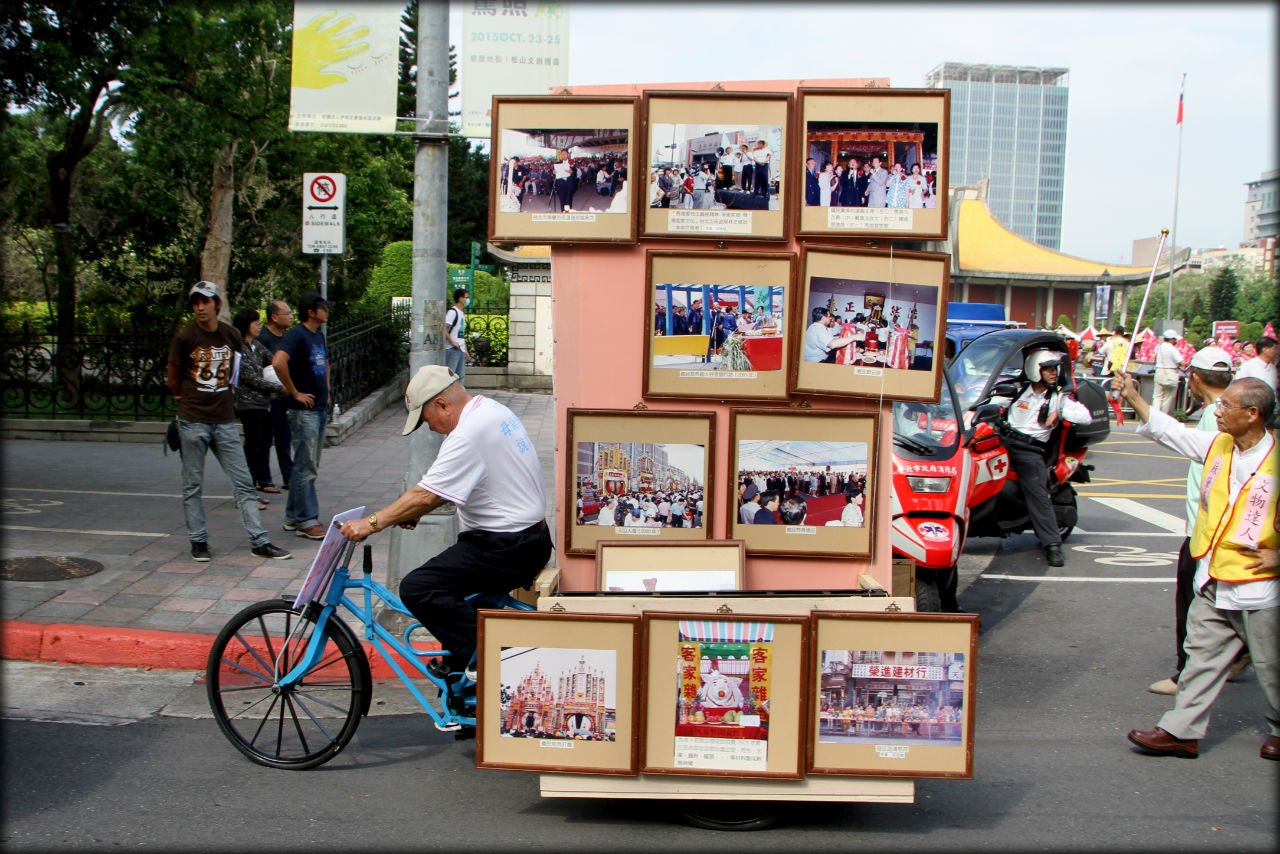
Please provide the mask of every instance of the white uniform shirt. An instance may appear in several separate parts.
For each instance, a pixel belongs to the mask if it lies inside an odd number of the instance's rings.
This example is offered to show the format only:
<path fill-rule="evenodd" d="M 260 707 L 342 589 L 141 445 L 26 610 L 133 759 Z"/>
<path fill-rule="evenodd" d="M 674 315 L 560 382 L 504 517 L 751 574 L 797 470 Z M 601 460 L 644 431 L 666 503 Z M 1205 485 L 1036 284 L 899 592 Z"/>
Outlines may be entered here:
<path fill-rule="evenodd" d="M 1062 420 L 1075 424 L 1088 425 L 1092 419 L 1091 413 L 1087 407 L 1065 395 L 1048 388 L 1042 393 L 1035 392 L 1033 385 L 1028 385 L 1024 392 L 1018 397 L 1009 410 L 1008 423 L 1014 429 L 1039 441 L 1046 441 L 1054 428 L 1042 426 L 1039 422 L 1039 414 L 1047 396 L 1052 395 L 1054 399 L 1051 408 L 1058 411 Z"/>
<path fill-rule="evenodd" d="M 807 362 L 822 362 L 830 351 L 829 342 L 838 335 L 834 328 L 829 328 L 820 321 L 811 324 L 805 332 L 803 360 Z"/>
<path fill-rule="evenodd" d="M 1196 462 L 1202 462 L 1219 433 L 1201 431 L 1186 427 L 1172 417 L 1159 410 L 1151 409 L 1148 423 L 1138 426 L 1137 434 L 1146 436 Z M 1240 582 L 1217 581 L 1215 607 L 1224 610 L 1255 610 L 1277 606 L 1280 602 L 1280 579 L 1271 578 L 1254 581 Z M 1275 442 L 1269 430 L 1259 442 L 1247 451 L 1242 452 L 1233 446 L 1228 493 L 1228 503 L 1234 504 L 1243 486 L 1260 465 Z M 1193 585 L 1198 593 L 1210 580 L 1209 569 L 1211 552 L 1198 560 Z"/>
<path fill-rule="evenodd" d="M 1177 370 L 1180 365 L 1182 358 L 1176 346 L 1166 340 L 1159 345 L 1156 350 L 1154 365 L 1156 369 L 1165 368 Z"/>
<path fill-rule="evenodd" d="M 1265 382 L 1274 392 L 1277 386 L 1277 366 L 1264 360 L 1260 357 L 1254 357 L 1241 364 L 1235 375 L 1235 379 L 1250 377 L 1258 378 Z"/>
<path fill-rule="evenodd" d="M 418 484 L 422 488 L 457 504 L 460 531 L 514 532 L 523 530 L 545 519 L 545 497 L 541 468 L 533 442 L 519 419 L 505 405 L 479 395 L 467 403 L 454 430 L 444 438 L 434 462 Z"/>

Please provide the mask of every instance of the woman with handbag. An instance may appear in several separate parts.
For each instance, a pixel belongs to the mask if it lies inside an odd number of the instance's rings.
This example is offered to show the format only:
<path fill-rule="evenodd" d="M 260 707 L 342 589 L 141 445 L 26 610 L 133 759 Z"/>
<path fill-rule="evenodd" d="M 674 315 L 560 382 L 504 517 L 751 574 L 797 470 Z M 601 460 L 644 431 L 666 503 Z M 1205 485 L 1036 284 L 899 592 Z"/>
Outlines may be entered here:
<path fill-rule="evenodd" d="M 256 340 L 261 330 L 260 315 L 256 309 L 243 308 L 235 316 L 232 323 L 242 336 L 238 382 L 233 389 L 236 415 L 240 418 L 244 432 L 244 451 L 248 467 L 256 489 L 271 484 L 269 456 L 272 445 L 272 424 L 269 412 L 269 404 L 271 396 L 284 393 L 284 387 L 274 377 L 274 371 L 269 364 L 271 357 L 263 344 Z M 260 511 L 266 508 L 267 499 L 259 497 L 258 507 Z M 264 362 L 270 371 L 270 376 L 264 376 Z"/>

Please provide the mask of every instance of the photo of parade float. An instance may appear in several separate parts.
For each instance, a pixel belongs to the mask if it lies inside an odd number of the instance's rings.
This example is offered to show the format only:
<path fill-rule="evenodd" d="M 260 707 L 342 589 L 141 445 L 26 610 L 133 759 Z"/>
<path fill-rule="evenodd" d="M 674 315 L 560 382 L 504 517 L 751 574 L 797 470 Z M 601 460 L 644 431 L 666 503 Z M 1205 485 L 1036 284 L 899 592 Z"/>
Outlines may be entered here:
<path fill-rule="evenodd" d="M 627 213 L 627 173 L 629 142 L 626 129 L 505 129 L 501 131 L 501 163 L 498 174 L 497 201 L 499 211 L 507 213 Z"/>
<path fill-rule="evenodd" d="M 500 670 L 500 735 L 509 738 L 529 738 L 611 742 L 616 740 L 616 711 L 617 651 L 610 649 L 573 649 L 538 647 L 502 647 Z"/>
<path fill-rule="evenodd" d="M 781 206 L 782 156 L 782 128 L 777 126 L 746 125 L 733 127 L 715 125 L 658 123 L 652 126 L 648 203 L 650 207 L 698 210 L 779 210 Z"/>
<path fill-rule="evenodd" d="M 762 767 L 767 763 L 774 624 L 767 622 L 680 619 L 676 661 L 678 692 L 675 724 L 675 767 L 681 768 L 730 769 L 744 767 Z"/>
<path fill-rule="evenodd" d="M 937 320 L 939 288 L 932 286 L 811 276 L 806 304 L 807 327 L 802 344 L 802 362 L 846 365 L 855 368 L 883 368 L 918 371 L 932 371 L 935 357 L 933 335 Z"/>
<path fill-rule="evenodd" d="M 782 370 L 785 290 L 782 286 L 737 286 L 721 284 L 686 284 L 664 283 L 655 285 L 653 336 L 650 347 L 653 368 L 695 371 L 757 372 Z"/>
<path fill-rule="evenodd" d="M 800 441 L 750 439 L 738 441 L 737 520 L 740 524 L 839 527 L 865 527 L 866 509 L 868 444 L 863 442 Z"/>
<path fill-rule="evenodd" d="M 706 470 L 706 451 L 704 445 L 662 443 L 579 442 L 576 448 L 576 524 L 582 526 L 677 528 L 701 529 L 704 524 L 704 474 Z"/>
<path fill-rule="evenodd" d="M 804 206 L 923 209 L 936 208 L 938 203 L 938 124 L 934 122 L 844 122 L 812 121 L 807 123 Z"/>
<path fill-rule="evenodd" d="M 964 712 L 965 654 L 955 653 L 866 650 L 823 650 L 821 660 L 821 684 L 819 718 L 819 743 L 882 743 L 891 738 L 895 744 L 922 744 L 959 747 L 962 743 Z"/>

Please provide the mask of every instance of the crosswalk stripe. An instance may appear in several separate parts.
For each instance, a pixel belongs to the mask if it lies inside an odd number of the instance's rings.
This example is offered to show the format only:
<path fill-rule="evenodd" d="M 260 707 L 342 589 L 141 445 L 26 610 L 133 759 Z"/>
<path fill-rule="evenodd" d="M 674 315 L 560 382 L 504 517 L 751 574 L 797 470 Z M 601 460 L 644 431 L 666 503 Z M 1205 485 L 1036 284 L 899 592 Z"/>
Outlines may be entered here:
<path fill-rule="evenodd" d="M 1185 518 L 1176 516 L 1147 506 L 1138 502 L 1122 497 L 1103 497 L 1094 495 L 1089 497 L 1094 501 L 1113 509 L 1154 525 L 1171 533 L 1185 534 L 1186 528 Z"/>

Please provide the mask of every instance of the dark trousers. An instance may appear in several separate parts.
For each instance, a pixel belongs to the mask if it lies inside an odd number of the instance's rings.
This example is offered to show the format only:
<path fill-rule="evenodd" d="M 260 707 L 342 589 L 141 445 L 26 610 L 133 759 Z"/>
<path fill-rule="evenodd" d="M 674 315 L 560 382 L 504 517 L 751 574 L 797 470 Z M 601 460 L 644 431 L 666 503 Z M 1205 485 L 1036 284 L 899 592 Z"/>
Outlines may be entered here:
<path fill-rule="evenodd" d="M 758 164 L 755 166 L 754 183 L 754 194 L 758 196 L 768 197 L 769 193 L 769 165 L 767 164 Z"/>
<path fill-rule="evenodd" d="M 244 430 L 244 451 L 249 471 L 255 486 L 264 486 L 272 483 L 270 467 L 270 452 L 272 441 L 272 420 L 268 410 L 237 410 Z"/>
<path fill-rule="evenodd" d="M 1042 546 L 1062 543 L 1047 484 L 1048 474 L 1044 450 L 1029 446 L 1022 446 L 1005 440 L 1013 469 L 1017 472 L 1020 487 L 1027 505 L 1027 511 L 1034 530 Z"/>
<path fill-rule="evenodd" d="M 1191 556 L 1189 549 L 1190 538 L 1185 538 L 1179 551 L 1176 573 L 1175 602 L 1176 668 L 1172 678 L 1176 683 L 1186 663 L 1188 657 L 1183 649 L 1187 634 L 1187 617 L 1190 605 L 1195 596 L 1194 581 L 1197 561 Z"/>
<path fill-rule="evenodd" d="M 477 609 L 465 599 L 475 593 L 504 593 L 531 584 L 550 558 L 553 546 L 549 530 L 544 521 L 523 531 L 508 533 L 469 531 L 459 534 L 457 542 L 404 577 L 399 586 L 400 597 L 407 610 L 452 654 L 443 658 L 452 671 L 462 670 L 476 652 Z"/>
<path fill-rule="evenodd" d="M 271 433 L 275 448 L 276 457 L 282 480 L 281 486 L 286 486 L 290 483 L 293 468 L 292 451 L 292 433 L 287 416 L 288 409 L 286 400 L 273 398 L 270 404 Z M 265 480 L 259 485 L 271 485 L 272 480 L 268 469 Z"/>

